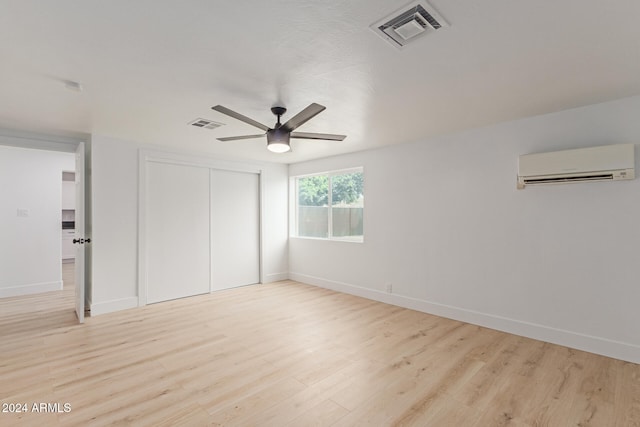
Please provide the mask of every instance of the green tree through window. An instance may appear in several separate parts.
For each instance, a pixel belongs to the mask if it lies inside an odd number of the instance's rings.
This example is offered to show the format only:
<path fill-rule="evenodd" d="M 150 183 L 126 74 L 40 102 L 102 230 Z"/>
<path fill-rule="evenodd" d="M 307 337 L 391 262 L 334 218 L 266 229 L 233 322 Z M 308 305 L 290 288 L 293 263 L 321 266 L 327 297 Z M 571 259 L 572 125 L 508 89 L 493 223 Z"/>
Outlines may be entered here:
<path fill-rule="evenodd" d="M 328 206 L 328 182 L 329 178 L 325 175 L 318 175 L 298 179 L 298 195 L 299 197 L 298 202 L 300 206 Z"/>
<path fill-rule="evenodd" d="M 357 202 L 362 195 L 363 191 L 363 176 L 361 172 L 345 174 L 333 176 L 332 178 L 332 202 L 334 205 L 339 203 L 350 204 Z"/>

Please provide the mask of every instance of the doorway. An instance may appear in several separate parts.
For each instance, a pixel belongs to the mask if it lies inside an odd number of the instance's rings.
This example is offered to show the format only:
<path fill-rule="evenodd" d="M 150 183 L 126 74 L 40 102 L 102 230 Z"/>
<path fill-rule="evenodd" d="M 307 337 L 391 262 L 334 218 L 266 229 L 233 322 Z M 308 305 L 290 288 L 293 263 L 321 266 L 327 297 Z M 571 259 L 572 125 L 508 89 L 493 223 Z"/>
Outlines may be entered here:
<path fill-rule="evenodd" d="M 65 221 L 68 215 L 63 215 L 62 202 L 63 170 L 75 174 L 72 184 L 75 191 L 84 193 L 84 144 L 78 141 L 41 138 L 29 136 L 0 135 L 0 174 L 7 175 L 0 178 L 12 185 L 3 186 L 0 202 L 3 206 L 2 231 L 2 243 L 0 247 L 0 299 L 7 304 L 18 304 L 20 299 L 31 300 L 23 307 L 32 307 L 49 302 L 74 317 L 76 322 L 82 322 L 84 317 L 84 259 L 78 260 L 78 256 L 73 257 L 72 262 L 63 262 L 62 243 Z M 80 223 L 84 226 L 84 194 L 81 194 L 81 206 L 75 210 L 75 215 L 81 217 Z M 82 294 L 82 305 L 78 300 L 78 294 Z M 81 252 L 84 256 L 84 248 L 75 250 Z"/>

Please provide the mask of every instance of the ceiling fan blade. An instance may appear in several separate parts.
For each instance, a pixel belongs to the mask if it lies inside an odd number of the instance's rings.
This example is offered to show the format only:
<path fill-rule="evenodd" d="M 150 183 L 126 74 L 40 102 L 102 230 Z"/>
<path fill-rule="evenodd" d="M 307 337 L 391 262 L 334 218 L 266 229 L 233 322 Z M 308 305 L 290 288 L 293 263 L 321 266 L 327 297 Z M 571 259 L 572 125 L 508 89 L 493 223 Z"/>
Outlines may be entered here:
<path fill-rule="evenodd" d="M 281 129 L 291 132 L 327 108 L 316 103 L 312 103 L 307 107 L 281 126 Z"/>
<path fill-rule="evenodd" d="M 241 136 L 227 137 L 217 138 L 217 140 L 225 142 L 230 141 L 259 138 L 264 137 L 264 133 L 259 135 L 245 135 Z"/>
<path fill-rule="evenodd" d="M 216 106 L 212 107 L 212 109 L 219 112 L 256 127 L 265 131 L 265 133 L 270 128 L 254 120 L 247 117 L 227 108 L 220 105 Z"/>
<path fill-rule="evenodd" d="M 296 132 L 292 132 L 290 136 L 293 138 L 303 139 L 322 140 L 343 141 L 346 137 L 346 135 L 325 134 L 321 133 L 316 133 Z"/>

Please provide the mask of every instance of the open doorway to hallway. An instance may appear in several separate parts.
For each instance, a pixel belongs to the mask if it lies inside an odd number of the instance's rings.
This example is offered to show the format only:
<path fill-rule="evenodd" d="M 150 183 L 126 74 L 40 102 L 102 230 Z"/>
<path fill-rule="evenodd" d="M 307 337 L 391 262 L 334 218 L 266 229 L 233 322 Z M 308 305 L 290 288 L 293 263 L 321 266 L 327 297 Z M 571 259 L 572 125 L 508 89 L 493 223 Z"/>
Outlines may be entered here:
<path fill-rule="evenodd" d="M 0 145 L 0 180 L 5 183 L 0 189 L 0 304 L 2 308 L 2 326 L 9 325 L 15 327 L 16 319 L 26 320 L 25 316 L 38 317 L 44 307 L 53 308 L 55 313 L 60 313 L 60 319 L 74 319 L 75 269 L 75 257 L 63 252 L 62 243 L 65 232 L 74 232 L 74 204 L 63 206 L 63 171 L 74 171 L 76 161 L 74 153 Z M 60 320 L 56 318 L 47 320 L 53 323 Z M 4 317 L 9 313 L 13 313 L 15 317 Z M 72 245 L 73 235 L 68 243 Z M 69 183 L 75 187 L 73 180 Z"/>

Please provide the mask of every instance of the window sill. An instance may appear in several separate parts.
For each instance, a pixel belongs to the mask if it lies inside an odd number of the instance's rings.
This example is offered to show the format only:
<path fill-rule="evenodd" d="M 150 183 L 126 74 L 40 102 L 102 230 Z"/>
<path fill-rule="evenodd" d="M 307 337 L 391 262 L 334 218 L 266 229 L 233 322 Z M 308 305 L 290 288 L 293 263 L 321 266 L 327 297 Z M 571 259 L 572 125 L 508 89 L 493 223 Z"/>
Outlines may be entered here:
<path fill-rule="evenodd" d="M 309 240 L 318 241 L 334 242 L 355 243 L 364 243 L 364 238 L 360 237 L 332 238 L 309 237 L 303 236 L 290 236 L 291 239 Z"/>

